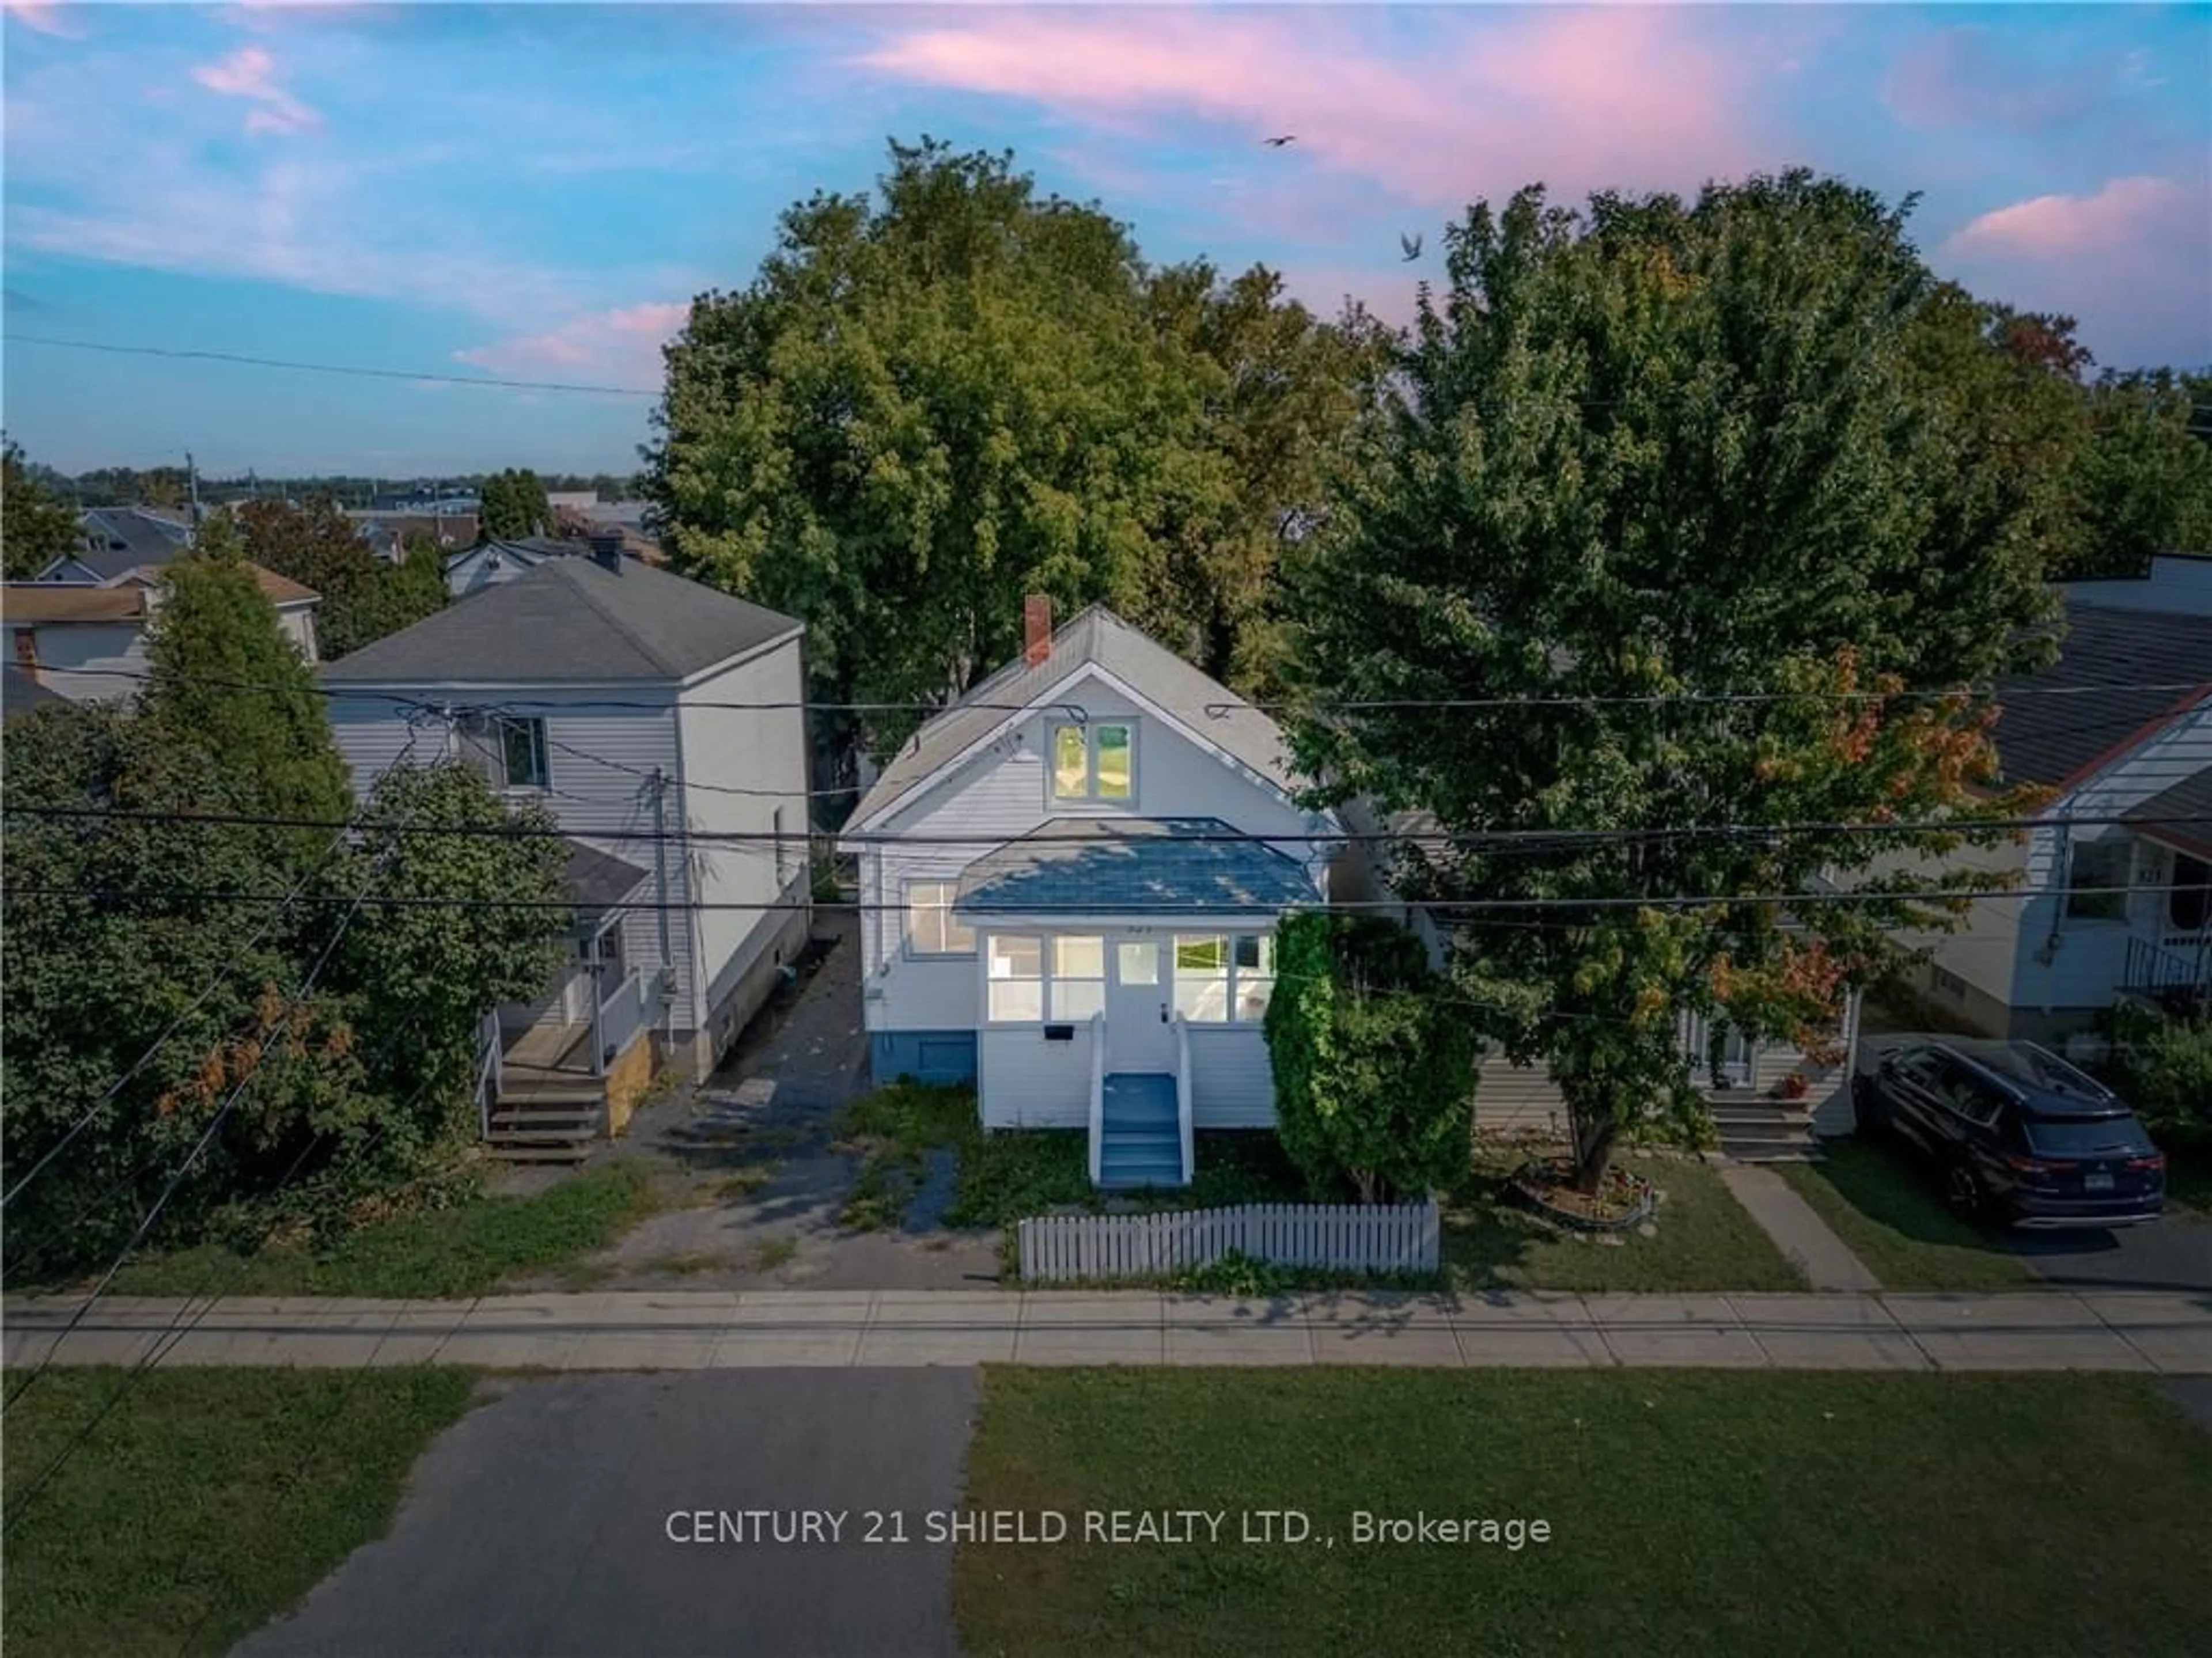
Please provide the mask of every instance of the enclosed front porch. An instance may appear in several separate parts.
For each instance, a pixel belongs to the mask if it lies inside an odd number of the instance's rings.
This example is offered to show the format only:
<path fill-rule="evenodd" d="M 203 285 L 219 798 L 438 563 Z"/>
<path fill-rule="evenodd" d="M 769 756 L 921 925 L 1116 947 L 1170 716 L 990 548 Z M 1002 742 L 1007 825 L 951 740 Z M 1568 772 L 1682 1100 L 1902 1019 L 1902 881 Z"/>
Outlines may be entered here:
<path fill-rule="evenodd" d="M 652 1035 L 661 1005 L 658 963 L 641 960 L 627 933 L 636 924 L 626 905 L 636 900 L 648 880 L 645 872 L 581 843 L 571 842 L 566 883 L 575 920 L 566 942 L 568 958 L 538 1001 L 504 1005 L 488 1016 L 478 1100 L 483 1137 L 500 1155 L 520 1161 L 574 1160 L 593 1142 L 620 1133 L 650 1083 L 653 1067 Z"/>
<path fill-rule="evenodd" d="M 1263 1023 L 1275 981 L 1274 927 L 1285 910 L 1320 901 L 1307 866 L 1265 845 L 1229 838 L 1206 841 L 1177 824 L 1118 823 L 1060 838 L 1019 841 L 969 866 L 953 908 L 975 940 L 978 1005 L 977 1089 L 985 1127 L 1079 1127 L 1086 1131 L 1091 1181 L 1106 1188 L 1184 1186 L 1192 1179 L 1198 1131 L 1274 1126 L 1273 1089 Z"/>

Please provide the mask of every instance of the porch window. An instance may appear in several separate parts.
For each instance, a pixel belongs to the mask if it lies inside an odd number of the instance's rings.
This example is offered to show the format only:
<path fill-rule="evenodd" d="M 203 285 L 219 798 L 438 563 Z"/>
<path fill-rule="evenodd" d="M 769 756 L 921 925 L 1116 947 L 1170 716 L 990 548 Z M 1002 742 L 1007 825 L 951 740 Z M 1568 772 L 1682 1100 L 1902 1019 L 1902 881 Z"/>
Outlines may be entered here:
<path fill-rule="evenodd" d="M 1237 1019 L 1240 1022 L 1263 1022 L 1271 999 L 1275 980 L 1274 939 L 1271 934 L 1238 934 L 1234 940 L 1234 966 Z"/>
<path fill-rule="evenodd" d="M 1174 940 L 1174 1008 L 1193 1023 L 1224 1023 L 1228 1020 L 1230 963 L 1227 937 L 1178 935 Z"/>
<path fill-rule="evenodd" d="M 1054 1021 L 1083 1021 L 1104 1010 L 1104 939 L 1098 936 L 1063 935 L 1054 938 L 1049 990 L 1050 1016 Z"/>
<path fill-rule="evenodd" d="M 1058 800 L 1127 800 L 1133 797 L 1133 727 L 1125 722 L 1086 725 L 1066 724 L 1054 727 L 1052 753 L 1054 798 Z"/>
<path fill-rule="evenodd" d="M 943 881 L 918 881 L 906 884 L 908 950 L 914 956 L 972 955 L 975 948 L 974 929 L 956 923 L 952 908 L 957 891 L 957 883 Z"/>
<path fill-rule="evenodd" d="M 1043 942 L 1036 936 L 993 935 L 988 943 L 988 1017 L 992 1023 L 1040 1023 L 1044 1016 Z"/>
<path fill-rule="evenodd" d="M 2075 841 L 2071 847 L 2065 914 L 2072 920 L 2122 920 L 2126 914 L 2127 888 L 2131 876 L 2132 845 L 2124 839 Z"/>

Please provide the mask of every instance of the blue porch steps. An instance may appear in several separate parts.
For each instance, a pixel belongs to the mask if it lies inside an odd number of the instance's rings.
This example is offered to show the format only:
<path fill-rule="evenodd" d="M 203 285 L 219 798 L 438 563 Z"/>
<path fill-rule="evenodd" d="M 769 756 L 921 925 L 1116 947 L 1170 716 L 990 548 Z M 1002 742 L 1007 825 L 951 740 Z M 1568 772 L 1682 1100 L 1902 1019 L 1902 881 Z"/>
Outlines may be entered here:
<path fill-rule="evenodd" d="M 1180 1139 L 1175 1081 L 1170 1076 L 1150 1073 L 1115 1073 L 1103 1078 L 1100 1186 L 1103 1190 L 1182 1186 Z"/>

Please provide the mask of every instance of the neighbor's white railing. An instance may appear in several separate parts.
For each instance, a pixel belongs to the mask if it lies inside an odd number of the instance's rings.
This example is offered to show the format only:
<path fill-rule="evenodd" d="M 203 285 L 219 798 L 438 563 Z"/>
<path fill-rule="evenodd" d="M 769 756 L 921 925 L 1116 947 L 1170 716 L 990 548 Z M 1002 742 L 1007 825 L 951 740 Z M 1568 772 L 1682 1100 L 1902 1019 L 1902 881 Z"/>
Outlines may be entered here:
<path fill-rule="evenodd" d="M 1176 1079 L 1180 1148 L 1181 1184 L 1188 1185 L 1194 1173 L 1194 1131 L 1191 1054 L 1188 1021 L 1179 1009 L 1172 1017 L 1176 1054 Z"/>
<path fill-rule="evenodd" d="M 1091 1064 L 1088 1129 L 1088 1169 L 1091 1183 L 1097 1187 L 1101 1177 L 1103 1140 L 1103 1090 L 1105 1050 L 1103 1012 L 1094 1012 L 1090 1021 Z"/>
<path fill-rule="evenodd" d="M 487 1015 L 482 1026 L 483 1051 L 477 1084 L 477 1096 L 479 1110 L 480 1138 L 489 1138 L 491 1114 L 502 1082 L 501 1052 L 502 1034 L 496 1009 Z"/>
<path fill-rule="evenodd" d="M 632 971 L 599 1005 L 596 1022 L 599 1058 L 595 1069 L 604 1072 L 605 1066 L 621 1056 L 652 1023 L 654 1009 L 651 972 L 641 967 Z"/>
<path fill-rule="evenodd" d="M 1435 1272 L 1440 1260 L 1441 1221 L 1438 1206 L 1432 1200 L 1418 1204 L 1382 1206 L 1249 1205 L 1231 1208 L 1137 1215 L 1077 1215 L 1024 1218 L 1017 1227 L 1020 1276 L 1029 1281 L 1095 1281 L 1164 1276 L 1215 1261 L 1232 1251 L 1279 1265 L 1350 1272 Z"/>

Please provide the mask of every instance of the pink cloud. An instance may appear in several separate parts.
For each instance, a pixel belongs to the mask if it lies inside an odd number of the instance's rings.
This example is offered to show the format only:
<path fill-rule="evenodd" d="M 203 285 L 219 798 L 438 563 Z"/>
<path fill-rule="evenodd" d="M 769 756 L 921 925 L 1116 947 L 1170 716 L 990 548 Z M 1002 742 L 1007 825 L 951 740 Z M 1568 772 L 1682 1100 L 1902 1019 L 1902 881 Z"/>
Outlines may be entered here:
<path fill-rule="evenodd" d="M 1121 131 L 1141 133 L 1161 116 L 1194 118 L 1239 131 L 1235 154 L 1257 161 L 1262 136 L 1296 133 L 1286 170 L 1303 159 L 1384 185 L 1410 203 L 1445 209 L 1540 178 L 1559 188 L 1687 185 L 1745 166 L 1753 149 L 1742 122 L 1750 53 L 1724 53 L 1699 39 L 1682 17 L 1639 7 L 1504 16 L 1496 13 L 1437 20 L 1445 34 L 1420 51 L 1391 55 L 1372 44 L 1389 27 L 1371 13 L 1353 22 L 1304 9 L 1285 15 L 1177 11 L 938 14 L 925 26 L 897 26 L 859 64 L 890 79 L 1021 100 Z"/>
<path fill-rule="evenodd" d="M 216 63 L 194 68 L 191 77 L 202 86 L 222 95 L 244 99 L 259 106 L 247 114 L 243 127 L 247 133 L 294 134 L 313 130 L 321 125 L 321 114 L 275 82 L 276 62 L 271 53 L 259 46 L 246 46 Z"/>
<path fill-rule="evenodd" d="M 2107 367 L 2130 367 L 2169 360 L 2188 362 L 2212 360 L 2212 179 L 2130 176 L 2111 180 L 2093 192 L 2039 196 L 1984 213 L 1948 238 L 1937 251 L 1936 263 L 1978 293 L 2026 308 L 2059 311 L 2079 318 L 2083 338 Z"/>
<path fill-rule="evenodd" d="M 515 378 L 556 376 L 650 388 L 659 378 L 661 346 L 684 327 L 691 312 L 689 301 L 649 302 L 574 317 L 547 331 L 453 352 L 454 359 L 499 375 Z"/>
<path fill-rule="evenodd" d="M 2113 243 L 2150 233 L 2160 222 L 2173 222 L 2191 211 L 2201 216 L 2205 204 L 2173 180 L 2147 176 L 2115 179 L 2089 195 L 2049 194 L 2024 201 L 1978 216 L 1950 239 L 1946 248 L 1956 253 L 2000 252 L 2045 259 L 2111 246 Z"/>
<path fill-rule="evenodd" d="M 52 0 L 0 0 L 0 10 L 36 32 L 59 38 L 75 39 L 83 38 L 83 30 L 72 21 L 65 21 L 63 15 L 66 8 Z"/>

